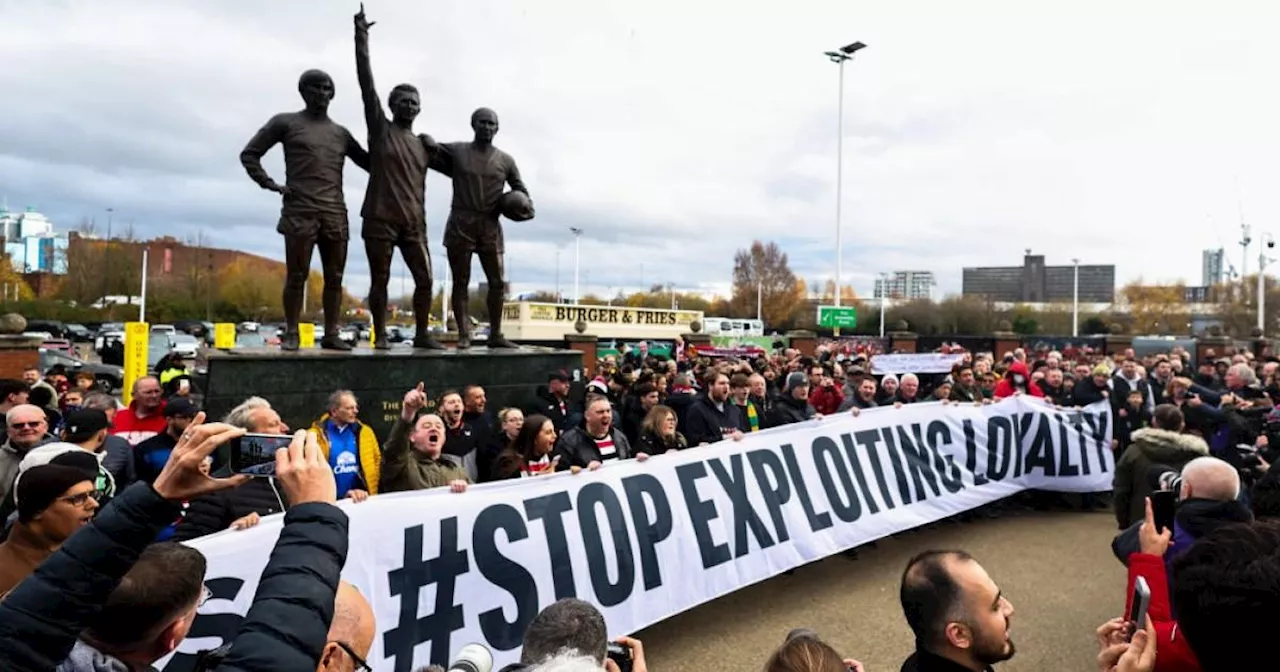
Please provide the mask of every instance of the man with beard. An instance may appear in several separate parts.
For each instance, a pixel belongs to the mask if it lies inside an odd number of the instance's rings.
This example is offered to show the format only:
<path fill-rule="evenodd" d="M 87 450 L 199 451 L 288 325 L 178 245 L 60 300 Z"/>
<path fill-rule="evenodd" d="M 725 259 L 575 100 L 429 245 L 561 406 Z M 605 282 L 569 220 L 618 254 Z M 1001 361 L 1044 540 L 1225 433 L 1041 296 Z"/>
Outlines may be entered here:
<path fill-rule="evenodd" d="M 952 401 L 973 403 L 982 401 L 982 393 L 978 386 L 973 368 L 966 364 L 958 364 L 953 371 L 954 384 L 951 391 L 950 397 Z M 1059 380 L 1062 374 L 1059 372 Z"/>
<path fill-rule="evenodd" d="M 742 437 L 741 427 L 743 422 L 740 408 L 729 401 L 731 388 L 728 376 L 718 372 L 711 372 L 705 380 L 708 391 L 703 395 L 699 395 L 691 407 L 687 418 L 685 435 L 691 445 L 695 446 L 714 443 L 729 438 L 739 441 Z"/>
<path fill-rule="evenodd" d="M 369 57 L 368 30 L 374 24 L 366 20 L 362 4 L 361 11 L 354 16 L 357 72 L 368 130 L 370 174 L 362 211 L 363 223 L 362 231 L 371 273 L 371 282 L 368 300 L 373 322 L 372 336 L 377 349 L 385 350 L 391 348 L 386 333 L 387 292 L 394 249 L 399 248 L 415 284 L 413 303 L 416 326 L 414 348 L 437 350 L 444 349 L 430 334 L 428 326 L 432 293 L 432 278 L 430 258 L 426 243 L 425 196 L 425 179 L 432 153 L 438 151 L 429 136 L 415 137 L 411 127 L 420 110 L 419 91 L 411 85 L 399 84 L 392 89 L 388 101 L 393 117 L 388 121 L 375 88 Z"/>
<path fill-rule="evenodd" d="M 981 672 L 992 670 L 992 665 L 1012 658 L 1016 650 L 1009 636 L 1010 621 L 1014 608 L 980 564 L 966 552 L 957 550 L 929 550 L 909 560 L 901 581 L 900 598 L 905 617 L 916 637 L 916 651 L 901 665 L 902 672 L 972 671 Z"/>

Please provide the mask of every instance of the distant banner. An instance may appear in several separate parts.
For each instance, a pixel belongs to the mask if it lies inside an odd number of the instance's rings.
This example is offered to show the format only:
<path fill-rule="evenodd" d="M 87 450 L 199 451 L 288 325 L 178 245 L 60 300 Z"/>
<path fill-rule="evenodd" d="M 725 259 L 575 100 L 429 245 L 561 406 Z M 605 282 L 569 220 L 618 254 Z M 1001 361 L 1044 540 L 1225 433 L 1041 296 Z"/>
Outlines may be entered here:
<path fill-rule="evenodd" d="M 766 355 L 765 349 L 756 345 L 747 344 L 730 347 L 721 347 L 713 345 L 699 345 L 693 346 L 699 356 L 708 357 L 732 357 L 737 358 L 758 357 Z"/>
<path fill-rule="evenodd" d="M 409 672 L 430 663 L 446 664 L 468 642 L 484 642 L 493 652 L 498 667 L 517 660 L 524 632 L 540 609 L 562 597 L 579 597 L 600 607 L 612 634 L 629 633 L 782 572 L 904 530 L 942 519 L 1030 488 L 1069 492 L 1106 491 L 1112 481 L 1111 418 L 1107 402 L 1080 409 L 1060 409 L 1021 395 L 987 406 L 928 403 L 873 409 L 755 433 L 743 439 L 637 461 L 627 460 L 576 475 L 560 474 L 477 486 L 460 495 L 444 489 L 376 496 L 361 504 L 339 503 L 350 516 L 350 553 L 342 575 L 372 602 L 378 628 L 368 663 L 378 672 Z M 207 598 L 180 650 L 160 667 L 168 672 L 191 670 L 195 652 L 228 642 L 248 609 L 284 519 L 276 514 L 249 531 L 228 531 L 192 542 L 208 559 Z"/>
<path fill-rule="evenodd" d="M 872 374 L 877 375 L 893 374 L 900 375 L 907 373 L 926 374 L 949 373 L 953 365 L 963 360 L 964 354 L 914 353 L 905 354 L 887 354 L 875 355 L 871 357 Z"/>

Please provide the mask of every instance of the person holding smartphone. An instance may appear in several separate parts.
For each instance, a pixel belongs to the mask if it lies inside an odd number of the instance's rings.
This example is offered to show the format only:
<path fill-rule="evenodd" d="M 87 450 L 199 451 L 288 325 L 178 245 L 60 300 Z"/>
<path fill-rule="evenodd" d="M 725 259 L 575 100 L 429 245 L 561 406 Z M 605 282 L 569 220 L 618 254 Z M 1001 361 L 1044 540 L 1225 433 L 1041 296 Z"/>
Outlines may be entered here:
<path fill-rule="evenodd" d="M 1139 530 L 1139 552 L 1129 555 L 1127 592 L 1131 600 L 1138 578 L 1144 579 L 1150 591 L 1147 613 L 1154 641 L 1160 642 L 1156 651 L 1155 668 L 1164 672 L 1199 672 L 1201 667 L 1172 614 L 1169 584 L 1163 559 L 1172 542 L 1172 529 L 1161 530 L 1157 527 L 1150 499 L 1145 500 L 1145 518 Z M 1123 623 L 1131 635 L 1135 626 L 1120 619 L 1114 619 L 1099 629 L 1099 636 L 1102 640 L 1103 628 L 1114 634 L 1116 623 Z M 1127 614 L 1130 605 L 1125 605 Z"/>

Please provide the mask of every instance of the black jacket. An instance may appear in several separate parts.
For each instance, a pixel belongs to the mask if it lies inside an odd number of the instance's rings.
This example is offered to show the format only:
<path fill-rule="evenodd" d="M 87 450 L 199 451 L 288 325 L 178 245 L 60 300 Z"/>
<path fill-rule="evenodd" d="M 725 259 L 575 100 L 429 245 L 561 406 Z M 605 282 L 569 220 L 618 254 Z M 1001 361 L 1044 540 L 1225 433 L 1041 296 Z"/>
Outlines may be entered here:
<path fill-rule="evenodd" d="M 650 455 L 659 455 L 667 452 L 686 449 L 689 445 L 685 437 L 678 430 L 671 441 L 665 441 L 658 435 L 650 431 L 642 431 L 633 447 L 634 453 L 644 453 Z"/>
<path fill-rule="evenodd" d="M 1175 516 L 1175 529 L 1170 550 L 1166 555 L 1166 563 L 1177 551 L 1179 546 L 1184 547 L 1191 542 L 1213 531 L 1230 524 L 1251 522 L 1253 518 L 1250 510 L 1238 501 L 1219 501 L 1193 498 L 1180 503 Z M 1127 566 L 1130 555 L 1140 551 L 1139 530 L 1144 521 L 1137 521 L 1114 538 L 1112 544 L 1113 552 L 1120 561 Z M 1183 532 L 1189 539 L 1182 539 L 1179 531 Z"/>
<path fill-rule="evenodd" d="M 524 410 L 526 416 L 536 414 L 540 414 L 549 418 L 556 428 L 557 432 L 562 433 L 575 425 L 580 418 L 581 412 L 575 403 L 566 398 L 564 401 L 565 409 L 562 413 L 560 402 L 544 387 L 539 387 L 534 401 L 527 405 Z"/>
<path fill-rule="evenodd" d="M 687 432 L 687 420 L 690 409 L 697 397 L 696 393 L 688 392 L 673 392 L 667 396 L 663 403 L 674 411 L 677 417 L 677 429 L 682 433 Z"/>
<path fill-rule="evenodd" d="M 902 664 L 901 672 L 969 672 L 968 668 L 952 661 L 924 650 L 917 643 L 917 650 Z M 987 665 L 985 672 L 992 672 L 993 668 Z"/>
<path fill-rule="evenodd" d="M 111 592 L 161 530 L 178 515 L 179 507 L 159 496 L 149 484 L 138 483 L 121 493 L 86 526 L 71 537 L 28 578 L 14 588 L 0 604 L 0 668 L 8 672 L 51 671 L 68 656 L 79 635 L 101 610 Z"/>
<path fill-rule="evenodd" d="M 263 572 L 252 605 L 239 626 L 229 655 L 217 669 L 221 672 L 275 670 L 313 670 L 327 642 L 340 575 L 348 553 L 348 516 L 334 505 L 323 503 L 304 503 L 293 508 L 285 515 L 284 524 L 267 566 Z"/>
<path fill-rule="evenodd" d="M 555 444 L 553 458 L 560 457 L 556 471 L 567 470 L 574 466 L 585 468 L 593 461 L 601 461 L 601 456 L 594 440 L 583 427 L 575 427 L 562 434 Z M 620 430 L 611 426 L 609 430 L 619 459 L 626 459 L 632 457 L 630 444 Z"/>
<path fill-rule="evenodd" d="M 251 513 L 257 513 L 262 516 L 283 512 L 288 508 L 287 498 L 273 477 L 255 477 L 240 487 L 204 496 L 192 501 L 174 534 L 173 541 L 187 541 L 228 529 L 234 521 Z"/>
<path fill-rule="evenodd" d="M 690 445 L 697 446 L 706 443 L 717 443 L 735 430 L 739 431 L 743 423 L 741 416 L 742 410 L 727 399 L 722 404 L 724 410 L 719 410 L 706 394 L 698 396 L 689 409 L 684 434 Z"/>
<path fill-rule="evenodd" d="M 774 427 L 807 421 L 814 416 L 815 411 L 807 400 L 799 400 L 789 395 L 778 398 L 768 416 L 767 427 Z"/>

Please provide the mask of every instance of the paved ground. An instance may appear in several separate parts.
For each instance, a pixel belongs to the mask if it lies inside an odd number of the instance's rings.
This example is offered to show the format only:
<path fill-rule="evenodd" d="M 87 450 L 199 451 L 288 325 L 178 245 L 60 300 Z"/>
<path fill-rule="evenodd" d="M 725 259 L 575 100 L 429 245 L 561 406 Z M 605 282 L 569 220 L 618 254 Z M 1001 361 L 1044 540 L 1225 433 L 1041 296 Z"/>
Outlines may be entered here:
<path fill-rule="evenodd" d="M 912 554 L 928 548 L 961 548 L 977 556 L 1016 607 L 1010 633 L 1019 650 L 1014 659 L 997 667 L 1001 671 L 1092 670 L 1097 649 L 1093 631 L 1100 623 L 1123 612 L 1125 571 L 1110 553 L 1109 543 L 1114 533 L 1114 518 L 1108 513 L 1026 512 L 964 524 L 949 522 L 880 542 L 875 549 L 863 549 L 860 559 L 852 561 L 839 556 L 800 568 L 791 576 L 780 576 L 679 615 L 636 634 L 645 643 L 651 670 L 666 672 L 722 670 L 759 670 L 790 628 L 811 627 L 843 654 L 861 660 L 869 672 L 895 672 L 913 648 L 913 640 L 901 614 L 897 593 L 901 571 Z"/>

